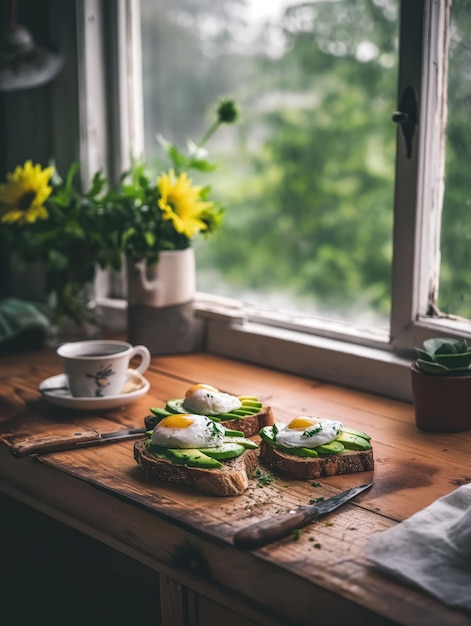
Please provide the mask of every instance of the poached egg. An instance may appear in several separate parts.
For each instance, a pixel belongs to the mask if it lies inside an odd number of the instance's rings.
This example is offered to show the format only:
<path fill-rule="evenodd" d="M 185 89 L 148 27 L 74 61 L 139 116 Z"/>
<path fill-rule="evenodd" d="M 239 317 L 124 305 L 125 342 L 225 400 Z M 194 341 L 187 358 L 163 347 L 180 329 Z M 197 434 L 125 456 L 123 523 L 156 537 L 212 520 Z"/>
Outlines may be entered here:
<path fill-rule="evenodd" d="M 151 444 L 168 448 L 183 448 L 185 449 L 219 447 L 224 441 L 225 430 L 223 426 L 202 415 L 190 414 L 175 414 L 162 419 L 154 428 L 151 435 Z"/>
<path fill-rule="evenodd" d="M 276 424 L 275 443 L 286 448 L 296 448 L 300 447 L 309 448 L 314 448 L 320 445 L 328 443 L 336 439 L 342 430 L 343 424 L 336 420 L 325 419 L 308 416 L 298 416 L 285 425 Z"/>
<path fill-rule="evenodd" d="M 206 415 L 216 415 L 229 412 L 240 408 L 242 404 L 238 397 L 225 393 L 221 392 L 216 388 L 210 385 L 204 384 L 195 384 L 187 390 L 183 403 L 184 408 L 193 414 Z"/>

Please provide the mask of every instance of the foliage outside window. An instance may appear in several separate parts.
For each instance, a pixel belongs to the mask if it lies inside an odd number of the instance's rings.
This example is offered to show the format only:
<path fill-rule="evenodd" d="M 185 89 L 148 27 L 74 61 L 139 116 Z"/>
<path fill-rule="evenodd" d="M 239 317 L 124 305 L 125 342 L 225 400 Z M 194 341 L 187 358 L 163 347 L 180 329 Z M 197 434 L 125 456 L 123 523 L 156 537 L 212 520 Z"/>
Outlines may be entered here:
<path fill-rule="evenodd" d="M 395 109 L 397 74 L 398 2 L 371 3 L 361 0 L 327 3 L 272 2 L 269 12 L 244 26 L 241 21 L 249 12 L 237 12 L 238 1 L 200 2 L 195 6 L 173 1 L 156 10 L 155 3 L 142 0 L 143 68 L 146 152 L 159 169 L 156 134 L 161 133 L 180 141 L 193 133 L 209 102 L 219 93 L 232 93 L 241 103 L 245 115 L 228 143 L 226 136 L 213 149 L 225 164 L 213 189 L 232 208 L 222 231 L 207 245 L 198 249 L 198 289 L 288 311 L 389 326 L 395 135 L 390 113 Z M 249 3 L 253 10 L 260 10 L 260 3 Z"/>

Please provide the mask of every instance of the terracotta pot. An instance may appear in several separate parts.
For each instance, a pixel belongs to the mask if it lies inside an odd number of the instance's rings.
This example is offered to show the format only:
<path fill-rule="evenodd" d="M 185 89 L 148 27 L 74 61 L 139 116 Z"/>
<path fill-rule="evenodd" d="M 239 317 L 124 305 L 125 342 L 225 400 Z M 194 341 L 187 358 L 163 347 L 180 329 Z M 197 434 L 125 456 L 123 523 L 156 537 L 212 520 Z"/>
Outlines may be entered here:
<path fill-rule="evenodd" d="M 425 431 L 442 432 L 458 432 L 471 429 L 471 375 L 448 375 L 444 376 L 428 374 L 422 371 L 412 364 L 410 369 L 411 373 L 412 391 L 415 412 L 416 424 L 418 428 Z"/>

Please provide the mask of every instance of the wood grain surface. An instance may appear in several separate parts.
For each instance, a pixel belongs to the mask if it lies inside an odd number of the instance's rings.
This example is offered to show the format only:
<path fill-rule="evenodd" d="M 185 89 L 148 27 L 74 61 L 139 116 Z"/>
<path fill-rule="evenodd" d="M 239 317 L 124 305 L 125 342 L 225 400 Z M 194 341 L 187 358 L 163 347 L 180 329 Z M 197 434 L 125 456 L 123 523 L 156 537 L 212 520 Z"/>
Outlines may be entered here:
<path fill-rule="evenodd" d="M 59 358 L 47 348 L 40 351 L 0 357 L 0 442 L 0 483 L 1 490 L 111 545 L 161 573 L 261 624 L 312 624 L 312 614 L 322 612 L 322 624 L 338 624 L 347 618 L 350 623 L 424 625 L 471 624 L 471 616 L 450 608 L 411 587 L 391 581 L 371 568 L 363 555 L 365 544 L 373 534 L 389 528 L 471 479 L 471 432 L 448 434 L 423 433 L 415 428 L 412 405 L 207 354 L 155 357 L 145 375 L 151 384 L 148 394 L 123 407 L 104 411 L 75 411 L 50 405 L 36 389 L 42 380 L 60 372 Z M 183 487 L 156 483 L 141 472 L 133 458 L 133 440 L 15 460 L 8 450 L 14 442 L 29 436 L 48 436 L 86 430 L 105 432 L 141 426 L 151 407 L 164 406 L 167 399 L 182 397 L 191 383 L 205 382 L 236 395 L 253 395 L 272 408 L 277 421 L 286 421 L 300 413 L 337 419 L 372 436 L 375 464 L 374 471 L 324 478 L 314 481 L 292 481 L 275 475 L 262 465 L 250 479 L 247 491 L 241 496 L 216 499 Z M 236 531 L 250 524 L 371 480 L 373 487 L 353 501 L 289 537 L 250 553 L 236 548 L 231 541 Z"/>

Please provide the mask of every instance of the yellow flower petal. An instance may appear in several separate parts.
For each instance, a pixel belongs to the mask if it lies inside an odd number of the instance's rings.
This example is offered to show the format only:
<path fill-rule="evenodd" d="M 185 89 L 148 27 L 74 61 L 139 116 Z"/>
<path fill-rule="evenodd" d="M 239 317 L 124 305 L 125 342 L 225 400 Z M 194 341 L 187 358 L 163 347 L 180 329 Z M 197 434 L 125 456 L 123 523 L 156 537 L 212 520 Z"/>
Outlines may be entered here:
<path fill-rule="evenodd" d="M 41 168 L 40 164 L 34 165 L 31 160 L 27 160 L 23 166 L 17 166 L 13 173 L 7 173 L 7 183 L 0 185 L 0 205 L 2 214 L 1 221 L 5 223 L 12 223 L 17 222 L 21 224 L 34 222 L 38 219 L 45 219 L 49 216 L 47 210 L 43 205 L 52 192 L 52 187 L 48 185 L 50 179 L 54 171 L 54 167 Z"/>
<path fill-rule="evenodd" d="M 184 235 L 190 239 L 199 232 L 207 229 L 207 224 L 200 218 L 204 213 L 213 203 L 200 200 L 201 187 L 192 186 L 192 181 L 185 172 L 181 173 L 175 180 L 175 174 L 173 168 L 167 173 L 162 174 L 157 180 L 157 184 L 161 195 L 158 204 L 162 211 L 165 220 L 171 220 L 176 231 Z"/>

